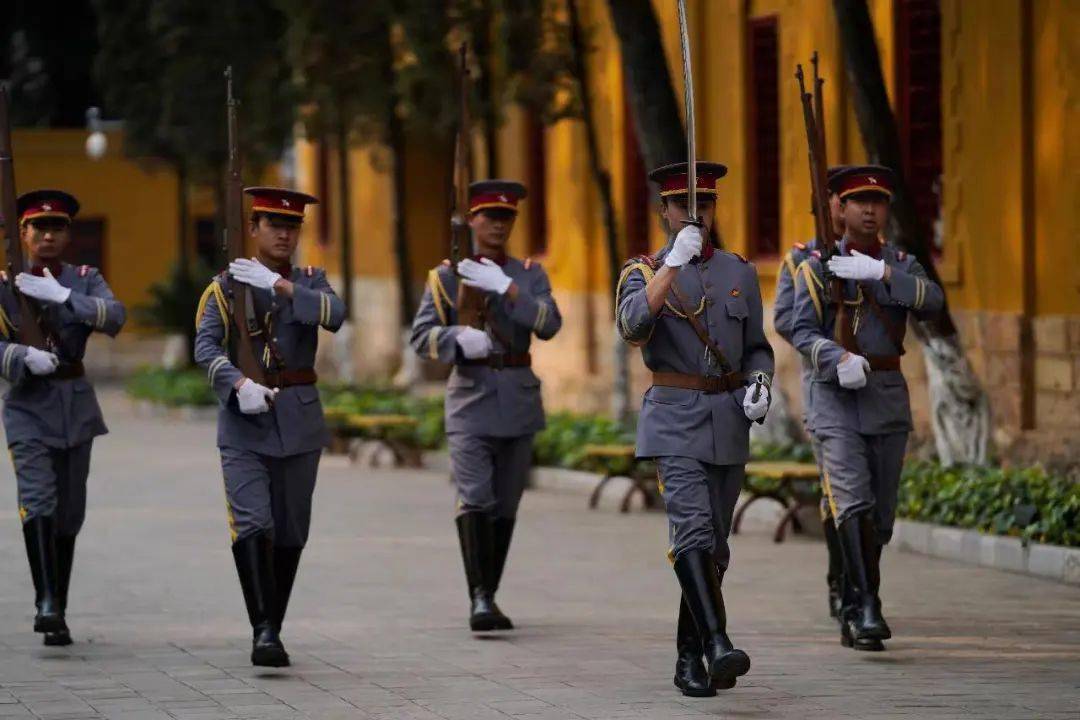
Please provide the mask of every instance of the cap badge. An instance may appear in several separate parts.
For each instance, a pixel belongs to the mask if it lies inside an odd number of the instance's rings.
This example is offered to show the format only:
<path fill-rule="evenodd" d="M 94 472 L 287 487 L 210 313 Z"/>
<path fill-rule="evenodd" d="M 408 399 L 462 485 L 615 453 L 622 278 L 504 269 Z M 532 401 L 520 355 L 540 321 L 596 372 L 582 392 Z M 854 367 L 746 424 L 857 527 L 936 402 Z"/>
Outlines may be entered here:
<path fill-rule="evenodd" d="M 874 177 L 869 175 L 868 180 L 871 184 L 878 184 L 878 180 Z"/>
<path fill-rule="evenodd" d="M 508 202 L 508 197 L 504 194 L 500 194 L 498 199 L 502 202 Z"/>
<path fill-rule="evenodd" d="M 290 207 L 290 203 L 287 199 L 283 198 L 281 200 L 281 205 L 284 207 Z"/>
<path fill-rule="evenodd" d="M 52 210 L 52 206 L 48 203 L 44 203 L 41 208 L 45 211 L 50 211 Z"/>

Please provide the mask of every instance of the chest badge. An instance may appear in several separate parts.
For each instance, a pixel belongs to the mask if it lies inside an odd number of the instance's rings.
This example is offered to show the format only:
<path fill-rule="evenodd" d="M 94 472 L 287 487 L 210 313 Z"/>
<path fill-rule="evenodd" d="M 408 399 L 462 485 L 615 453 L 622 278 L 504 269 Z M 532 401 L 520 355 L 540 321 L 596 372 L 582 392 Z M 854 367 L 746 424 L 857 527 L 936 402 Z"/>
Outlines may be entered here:
<path fill-rule="evenodd" d="M 733 288 L 730 292 L 731 297 L 738 298 L 741 294 L 741 292 L 739 288 Z"/>

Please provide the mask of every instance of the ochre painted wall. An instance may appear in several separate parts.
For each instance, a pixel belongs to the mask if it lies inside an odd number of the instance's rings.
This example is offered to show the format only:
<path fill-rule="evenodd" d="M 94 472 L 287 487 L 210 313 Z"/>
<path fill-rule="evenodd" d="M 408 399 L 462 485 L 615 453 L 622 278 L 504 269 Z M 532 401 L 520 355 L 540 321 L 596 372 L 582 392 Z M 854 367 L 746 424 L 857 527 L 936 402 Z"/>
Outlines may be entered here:
<path fill-rule="evenodd" d="M 115 293 L 129 308 L 147 301 L 149 286 L 165 276 L 177 257 L 178 209 L 176 175 L 168 165 L 156 160 L 130 160 L 123 155 L 123 133 L 110 131 L 107 155 L 99 161 L 90 160 L 85 152 L 86 131 L 17 129 L 12 139 L 15 162 L 16 187 L 19 192 L 48 187 L 66 190 L 77 197 L 81 204 L 80 219 L 100 218 L 104 220 L 104 274 Z M 191 207 L 191 215 L 213 213 L 196 200 Z"/>

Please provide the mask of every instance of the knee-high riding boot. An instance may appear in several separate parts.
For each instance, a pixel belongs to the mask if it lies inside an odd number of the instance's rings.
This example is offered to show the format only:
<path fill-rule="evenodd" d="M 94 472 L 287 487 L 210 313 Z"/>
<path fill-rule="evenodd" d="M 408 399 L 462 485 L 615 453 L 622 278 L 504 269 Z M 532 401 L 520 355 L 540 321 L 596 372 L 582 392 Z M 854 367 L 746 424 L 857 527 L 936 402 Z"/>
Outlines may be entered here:
<path fill-rule="evenodd" d="M 697 626 L 703 645 L 704 660 L 714 685 L 720 688 L 732 687 L 737 677 L 746 674 L 750 667 L 750 659 L 744 651 L 735 648 L 726 633 L 726 615 L 718 569 L 711 554 L 704 550 L 691 550 L 683 553 L 675 560 L 674 568 L 688 606 Z"/>

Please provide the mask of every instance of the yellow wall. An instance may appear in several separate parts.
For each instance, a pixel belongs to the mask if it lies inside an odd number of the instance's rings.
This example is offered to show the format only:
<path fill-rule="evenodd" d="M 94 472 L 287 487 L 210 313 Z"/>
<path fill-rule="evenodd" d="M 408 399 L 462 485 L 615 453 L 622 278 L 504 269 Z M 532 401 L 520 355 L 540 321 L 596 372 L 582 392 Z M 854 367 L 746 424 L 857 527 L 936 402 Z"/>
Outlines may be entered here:
<path fill-rule="evenodd" d="M 104 272 L 115 293 L 129 308 L 146 301 L 149 285 L 165 276 L 176 257 L 178 212 L 176 176 L 168 166 L 154 160 L 136 161 L 125 158 L 122 151 L 123 133 L 110 132 L 107 155 L 99 161 L 89 160 L 84 151 L 86 132 L 79 130 L 25 130 L 15 130 L 12 138 L 15 163 L 16 185 L 19 192 L 48 187 L 63 189 L 75 195 L 81 204 L 80 217 L 105 219 Z"/>
<path fill-rule="evenodd" d="M 1076 41 L 1080 7 L 1060 0 L 942 0 L 942 75 L 945 251 L 940 264 L 954 308 L 1018 313 L 1022 308 L 1021 237 L 1034 232 L 1036 307 L 1038 313 L 1080 313 L 1080 263 L 1058 261 L 1075 256 L 1080 228 L 1075 200 L 1080 194 L 1077 94 L 1080 90 L 1080 53 Z M 730 173 L 719 185 L 718 221 L 726 246 L 743 253 L 748 251 L 747 108 L 745 26 L 749 18 L 778 14 L 780 27 L 779 72 L 781 99 L 781 238 L 786 245 L 809 238 L 814 228 L 807 207 L 809 183 L 801 107 L 793 75 L 796 62 L 808 63 L 812 50 L 819 50 L 824 73 L 828 144 L 833 164 L 866 160 L 854 116 L 830 0 L 688 0 L 696 74 L 699 157 L 725 162 Z M 608 281 L 600 201 L 590 171 L 583 129 L 578 121 L 563 121 L 547 130 L 548 253 L 543 260 L 557 291 L 606 293 Z M 606 1 L 590 0 L 581 4 L 584 21 L 591 28 L 590 90 L 604 165 L 611 171 L 620 236 L 625 239 L 624 93 L 621 60 Z M 445 170 L 430 171 L 445 160 L 411 146 L 408 170 L 410 248 L 419 274 L 445 254 Z M 393 273 L 388 259 L 390 211 L 383 202 L 355 209 L 359 242 L 376 256 L 368 271 Z M 522 150 L 526 124 L 520 111 L 512 108 L 499 135 L 502 176 L 524 178 L 528 163 Z M 682 103 L 682 76 L 675 0 L 653 0 L 677 97 Z M 894 93 L 893 0 L 869 0 L 887 88 Z M 777 258 L 755 258 L 766 298 L 771 297 Z M 1025 207 L 1024 146 L 1031 148 L 1031 203 Z M 1023 12 L 1030 12 L 1030 70 L 1024 65 Z M 524 213 L 511 248 L 522 253 L 529 230 Z M 368 173 L 365 181 L 383 184 L 378 199 L 388 196 L 388 176 Z M 664 242 L 657 221 L 649 220 L 654 248 Z M 1030 127 L 1025 127 L 1024 102 L 1031 96 Z"/>

